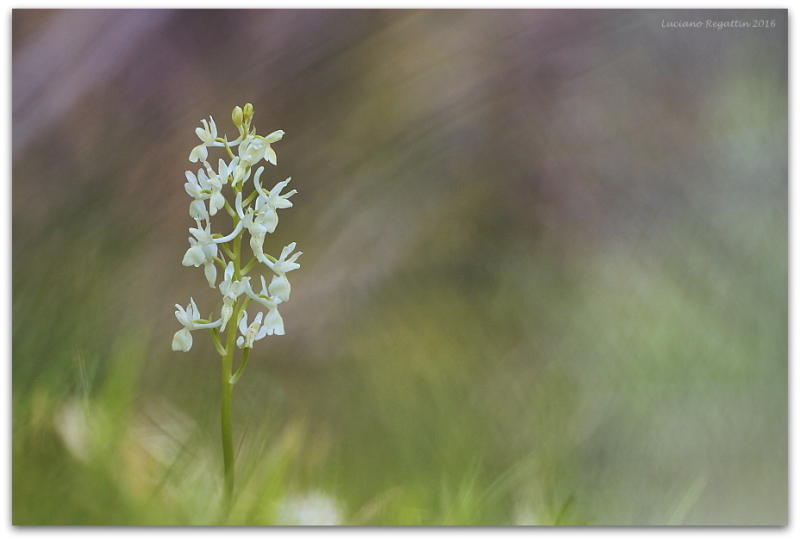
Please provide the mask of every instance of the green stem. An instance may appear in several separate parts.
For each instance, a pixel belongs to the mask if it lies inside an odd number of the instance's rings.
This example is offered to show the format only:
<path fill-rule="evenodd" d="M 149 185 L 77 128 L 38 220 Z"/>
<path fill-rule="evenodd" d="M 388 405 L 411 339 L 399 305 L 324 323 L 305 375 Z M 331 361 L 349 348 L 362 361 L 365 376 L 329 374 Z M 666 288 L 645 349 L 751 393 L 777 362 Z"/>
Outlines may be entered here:
<path fill-rule="evenodd" d="M 232 251 L 227 247 L 226 243 L 221 243 L 217 245 L 219 246 L 219 248 L 232 260 L 234 259 L 234 255 Z"/>
<path fill-rule="evenodd" d="M 234 456 L 232 440 L 231 415 L 232 390 L 233 386 L 231 382 L 233 358 L 235 347 L 237 324 L 242 305 L 237 301 L 227 329 L 225 353 L 222 357 L 221 370 L 220 408 L 225 487 L 225 509 L 229 510 L 232 502 L 234 483 Z M 241 236 L 237 236 L 233 242 L 233 251 L 229 254 L 234 267 L 234 275 L 237 279 L 241 277 L 240 270 Z"/>
<path fill-rule="evenodd" d="M 224 207 L 227 213 L 233 218 L 238 216 L 236 212 L 231 206 L 227 200 L 226 199 Z"/>
<path fill-rule="evenodd" d="M 234 461 L 231 424 L 231 410 L 232 388 L 230 382 L 234 349 L 235 332 L 236 326 L 231 324 L 227 331 L 225 354 L 222 358 L 221 369 L 221 384 L 220 399 L 221 429 L 225 484 L 226 506 L 231 505 L 234 483 Z M 234 316 L 238 318 L 238 310 L 235 310 Z"/>
<path fill-rule="evenodd" d="M 246 366 L 249 356 L 250 348 L 244 348 L 239 364 L 235 373 L 231 377 L 229 381 L 230 385 L 234 385 L 240 378 Z"/>
<path fill-rule="evenodd" d="M 218 264 L 220 268 L 223 272 L 226 270 L 226 263 L 222 259 L 215 256 L 212 256 L 212 260 Z"/>
<path fill-rule="evenodd" d="M 258 194 L 255 190 L 241 203 L 243 208 L 247 207 Z"/>
<path fill-rule="evenodd" d="M 242 269 L 241 273 L 242 275 L 246 275 L 249 271 L 255 264 L 258 260 L 256 258 L 252 258 L 248 264 Z"/>
<path fill-rule="evenodd" d="M 224 144 L 224 148 L 227 154 L 231 160 L 234 158 L 234 155 L 228 144 L 227 139 L 222 139 L 224 138 L 217 137 L 214 141 L 221 142 Z"/>
<path fill-rule="evenodd" d="M 217 328 L 211 329 L 212 340 L 216 350 L 221 357 L 224 357 L 226 354 L 226 350 L 222 346 L 219 340 L 219 333 Z"/>

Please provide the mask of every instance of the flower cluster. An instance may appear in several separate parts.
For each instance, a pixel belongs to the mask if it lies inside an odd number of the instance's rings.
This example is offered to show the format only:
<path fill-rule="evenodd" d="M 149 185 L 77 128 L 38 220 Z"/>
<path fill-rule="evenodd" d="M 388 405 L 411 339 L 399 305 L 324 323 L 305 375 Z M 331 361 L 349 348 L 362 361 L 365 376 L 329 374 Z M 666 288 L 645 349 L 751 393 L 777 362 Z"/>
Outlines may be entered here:
<path fill-rule="evenodd" d="M 176 317 L 183 328 L 174 334 L 172 350 L 187 352 L 192 346 L 192 330 L 210 329 L 216 347 L 221 356 L 230 355 L 235 331 L 240 331 L 235 343 L 240 348 L 248 350 L 265 335 L 284 335 L 283 320 L 278 310 L 281 303 L 288 301 L 291 289 L 287 273 L 300 267 L 296 261 L 302 252 L 294 252 L 296 246 L 294 242 L 284 247 L 278 259 L 264 252 L 265 235 L 274 232 L 278 223 L 278 210 L 292 207 L 290 198 L 296 191 L 283 192 L 292 178 L 277 183 L 271 190 L 263 189 L 261 182 L 264 165 L 253 171 L 262 159 L 276 166 L 277 157 L 270 145 L 282 139 L 284 132 L 279 130 L 265 136 L 257 135 L 252 123 L 253 107 L 249 103 L 243 107 L 235 107 L 231 118 L 239 133 L 237 138 L 229 142 L 227 136 L 219 137 L 214 119 L 204 120 L 195 131 L 201 143 L 192 149 L 188 161 L 201 164 L 197 172 L 187 171 L 185 189 L 191 198 L 188 215 L 195 220 L 195 227 L 190 228 L 189 247 L 181 261 L 184 266 L 202 267 L 209 286 L 223 294 L 219 319 L 203 319 L 193 299 L 186 308 L 176 304 Z M 261 290 L 255 293 L 248 274 L 259 263 L 265 264 L 271 277 L 268 285 L 264 276 L 260 276 Z M 211 219 L 224 211 L 231 218 L 231 233 L 212 233 Z M 211 147 L 223 148 L 228 160 L 220 158 L 216 172 L 208 160 Z M 263 308 L 250 320 L 246 309 L 251 300 Z M 242 250 L 242 241 L 247 232 L 251 257 Z M 224 346 L 219 338 L 219 333 L 228 329 L 229 338 Z M 224 189 L 230 193 L 232 204 L 223 193 Z M 217 280 L 220 270 L 224 276 L 218 284 Z M 246 189 L 252 175 L 252 188 Z"/>

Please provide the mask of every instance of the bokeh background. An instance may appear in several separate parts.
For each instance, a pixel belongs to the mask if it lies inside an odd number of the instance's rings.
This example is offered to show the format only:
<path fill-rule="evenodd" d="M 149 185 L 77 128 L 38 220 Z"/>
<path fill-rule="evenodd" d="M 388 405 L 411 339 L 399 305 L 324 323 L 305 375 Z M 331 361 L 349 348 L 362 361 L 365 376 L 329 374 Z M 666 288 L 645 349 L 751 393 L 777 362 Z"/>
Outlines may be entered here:
<path fill-rule="evenodd" d="M 787 520 L 787 11 L 238 10 L 222 11 L 15 10 L 12 17 L 13 199 L 13 523 L 18 524 L 785 524 Z M 291 176 L 298 193 L 265 246 L 272 253 L 294 240 L 303 251 L 290 302 L 282 306 L 287 335 L 259 341 L 244 377 L 233 392 L 238 484 L 230 517 L 219 514 L 222 480 L 218 419 L 218 358 L 208 337 L 198 332 L 189 354 L 171 352 L 175 305 L 193 296 L 205 311 L 219 303 L 199 269 L 180 266 L 191 222 L 183 183 L 199 120 L 210 116 L 231 136 L 230 110 L 252 101 L 259 133 L 286 130 L 265 185 Z M 766 28 L 664 28 L 662 21 L 776 21 Z"/>

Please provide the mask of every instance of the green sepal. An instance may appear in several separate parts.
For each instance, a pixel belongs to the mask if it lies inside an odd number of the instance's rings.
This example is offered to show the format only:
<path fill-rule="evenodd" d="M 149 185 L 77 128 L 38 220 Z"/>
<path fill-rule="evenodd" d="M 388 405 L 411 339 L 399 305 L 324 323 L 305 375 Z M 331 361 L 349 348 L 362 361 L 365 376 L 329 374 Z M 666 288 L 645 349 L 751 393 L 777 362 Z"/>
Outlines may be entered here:
<path fill-rule="evenodd" d="M 249 356 L 250 348 L 244 348 L 240 362 L 238 367 L 234 374 L 230 377 L 229 382 L 232 385 L 236 383 L 240 378 L 246 366 Z"/>
<path fill-rule="evenodd" d="M 227 353 L 225 349 L 221 344 L 219 338 L 219 334 L 217 328 L 212 328 L 211 330 L 212 340 L 214 344 L 215 348 L 219 355 L 224 357 Z"/>

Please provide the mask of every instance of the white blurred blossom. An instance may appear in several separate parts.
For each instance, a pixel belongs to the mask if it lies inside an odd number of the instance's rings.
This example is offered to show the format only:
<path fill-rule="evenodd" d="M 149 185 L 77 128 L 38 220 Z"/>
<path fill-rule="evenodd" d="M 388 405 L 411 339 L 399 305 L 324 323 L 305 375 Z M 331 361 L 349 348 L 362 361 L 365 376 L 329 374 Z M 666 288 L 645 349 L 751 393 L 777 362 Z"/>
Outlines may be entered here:
<path fill-rule="evenodd" d="M 320 491 L 314 491 L 306 494 L 286 496 L 278 502 L 275 519 L 276 523 L 282 525 L 305 526 L 334 526 L 342 524 L 342 512 L 336 500 Z"/>

